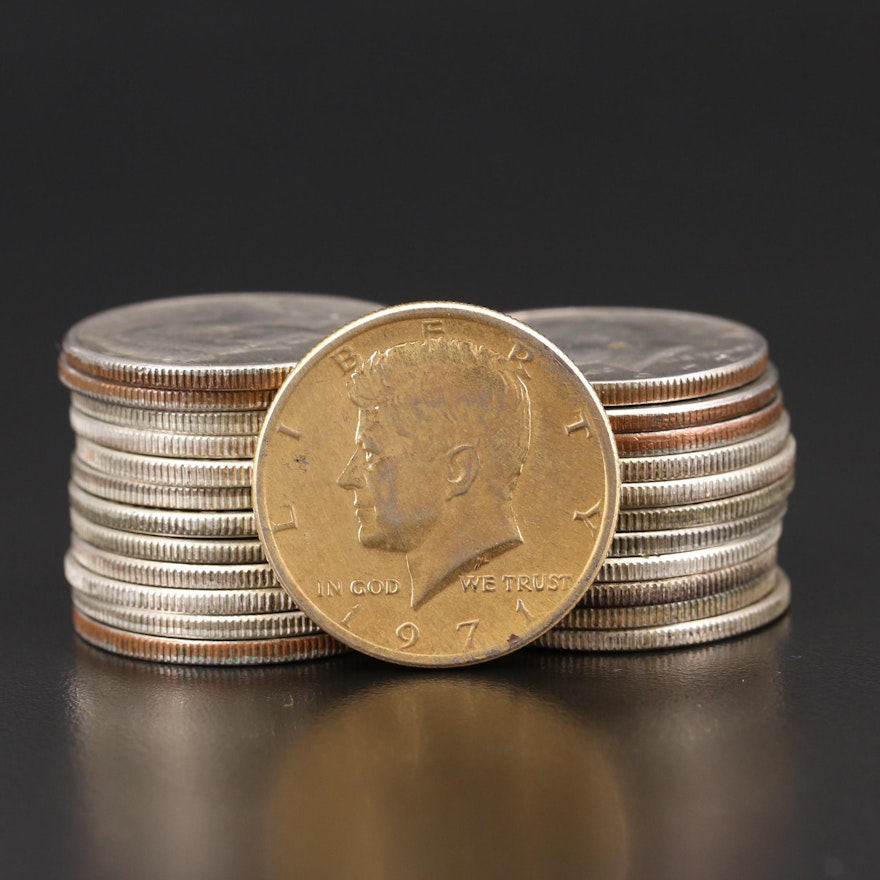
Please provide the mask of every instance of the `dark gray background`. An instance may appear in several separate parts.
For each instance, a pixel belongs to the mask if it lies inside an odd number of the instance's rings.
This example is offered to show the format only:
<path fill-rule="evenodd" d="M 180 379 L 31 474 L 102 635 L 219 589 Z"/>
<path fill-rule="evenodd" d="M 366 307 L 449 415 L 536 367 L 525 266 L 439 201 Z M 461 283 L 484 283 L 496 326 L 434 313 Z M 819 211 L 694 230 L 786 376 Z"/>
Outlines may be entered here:
<path fill-rule="evenodd" d="M 464 773 L 459 745 L 549 704 L 595 747 L 619 788 L 628 877 L 874 878 L 879 865 L 880 791 L 876 555 L 876 295 L 878 274 L 877 22 L 873 4 L 629 2 L 577 3 L 303 3 L 157 2 L 148 5 L 8 2 L 0 7 L 3 339 L 5 497 L 1 636 L 8 663 L 0 690 L 0 869 L 5 877 L 286 876 L 265 858 L 262 793 L 281 772 L 280 754 L 340 724 L 363 724 L 375 741 L 371 750 L 353 734 L 344 775 L 329 773 L 314 807 L 346 819 L 332 852 L 363 852 L 361 876 L 535 876 L 605 876 L 586 848 L 550 849 L 556 829 L 591 822 L 591 786 L 580 801 L 550 768 L 539 734 L 480 751 Z M 54 378 L 57 346 L 68 325 L 100 308 L 177 293 L 266 289 L 333 292 L 390 302 L 442 298 L 512 309 L 565 304 L 647 305 L 722 314 L 754 326 L 768 337 L 799 443 L 798 481 L 781 546 L 781 561 L 793 582 L 794 610 L 783 625 L 730 645 L 649 657 L 571 658 L 532 652 L 480 669 L 426 678 L 356 658 L 262 673 L 183 674 L 107 657 L 75 642 L 60 561 L 68 539 L 65 494 L 72 438 L 66 423 L 66 392 Z M 419 749 L 404 749 L 399 731 L 420 728 L 447 699 L 462 728 L 434 724 Z M 526 798 L 521 779 L 551 780 Z M 313 876 L 343 872 L 331 858 Z"/>

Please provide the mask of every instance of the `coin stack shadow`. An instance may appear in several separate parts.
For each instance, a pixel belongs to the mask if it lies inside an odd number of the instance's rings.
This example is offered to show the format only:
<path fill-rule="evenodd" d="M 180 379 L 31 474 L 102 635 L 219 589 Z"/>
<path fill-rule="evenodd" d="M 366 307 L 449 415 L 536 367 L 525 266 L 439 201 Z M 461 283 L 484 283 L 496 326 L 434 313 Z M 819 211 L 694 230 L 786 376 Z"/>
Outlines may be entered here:
<path fill-rule="evenodd" d="M 620 512 L 612 546 L 596 580 L 576 609 L 535 643 L 542 647 L 573 650 L 647 650 L 707 642 L 748 632 L 774 620 L 788 608 L 790 583 L 775 561 L 787 499 L 794 486 L 795 443 L 783 404 L 777 371 L 769 361 L 766 340 L 751 328 L 721 318 L 666 310 L 586 307 L 562 309 L 539 309 L 513 314 L 559 344 L 592 383 L 604 405 L 620 453 L 621 481 Z"/>
<path fill-rule="evenodd" d="M 299 611 L 277 581 L 258 540 L 251 496 L 252 459 L 262 420 L 278 386 L 305 352 L 335 328 L 380 306 L 365 301 L 310 294 L 213 294 L 157 300 L 102 312 L 76 324 L 65 334 L 58 366 L 60 378 L 71 391 L 70 421 L 76 437 L 69 490 L 72 537 L 64 569 L 72 590 L 74 628 L 83 639 L 102 648 L 137 658 L 179 663 L 244 665 L 323 657 L 347 650 Z"/>

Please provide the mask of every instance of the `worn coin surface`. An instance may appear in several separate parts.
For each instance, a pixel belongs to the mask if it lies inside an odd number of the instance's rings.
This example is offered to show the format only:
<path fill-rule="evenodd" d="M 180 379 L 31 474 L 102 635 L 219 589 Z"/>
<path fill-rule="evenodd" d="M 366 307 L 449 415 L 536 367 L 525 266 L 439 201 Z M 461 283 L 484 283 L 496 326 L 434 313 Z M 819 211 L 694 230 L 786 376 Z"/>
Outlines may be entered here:
<path fill-rule="evenodd" d="M 364 652 L 399 663 L 432 666 L 471 664 L 509 652 L 534 639 L 571 609 L 595 577 L 611 541 L 618 504 L 618 461 L 603 408 L 583 376 L 559 350 L 532 330 L 503 315 L 472 306 L 436 303 L 395 307 L 360 320 L 332 335 L 302 360 L 277 395 L 261 431 L 255 462 L 254 494 L 257 525 L 269 559 L 285 589 L 327 631 Z"/>
<path fill-rule="evenodd" d="M 766 625 L 783 614 L 789 606 L 791 591 L 789 579 L 781 569 L 776 569 L 777 580 L 771 591 L 763 598 L 743 608 L 710 618 L 661 626 L 630 629 L 578 630 L 553 629 L 536 641 L 537 646 L 565 650 L 610 651 L 652 650 L 700 644 L 740 635 Z"/>
<path fill-rule="evenodd" d="M 558 345 L 584 373 L 606 406 L 619 406 L 698 397 L 736 387 L 756 378 L 766 366 L 768 353 L 767 341 L 751 327 L 721 317 L 673 310 L 626 307 L 564 307 L 515 311 L 512 316 L 536 329 Z"/>
<path fill-rule="evenodd" d="M 101 623 L 80 612 L 73 606 L 73 627 L 80 637 L 95 647 L 133 658 L 158 662 L 198 665 L 222 665 L 231 666 L 264 664 L 316 659 L 344 653 L 348 650 L 346 646 L 324 633 L 286 638 L 221 641 L 210 641 L 187 638 L 163 638 L 130 632 Z"/>
<path fill-rule="evenodd" d="M 327 334 L 342 325 L 381 306 L 367 301 L 321 294 L 262 292 L 204 294 L 167 298 L 131 304 L 91 315 L 69 328 L 61 347 L 68 364 L 82 373 L 125 384 L 168 389 L 240 390 L 278 387 L 299 358 Z"/>

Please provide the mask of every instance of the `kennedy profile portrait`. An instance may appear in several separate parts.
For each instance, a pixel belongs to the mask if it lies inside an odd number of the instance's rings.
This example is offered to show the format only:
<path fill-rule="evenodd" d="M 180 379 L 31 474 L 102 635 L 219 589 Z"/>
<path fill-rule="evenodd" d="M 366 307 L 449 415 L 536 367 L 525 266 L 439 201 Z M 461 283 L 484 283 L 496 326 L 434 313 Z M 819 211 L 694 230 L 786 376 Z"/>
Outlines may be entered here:
<path fill-rule="evenodd" d="M 349 396 L 358 409 L 354 452 L 336 482 L 353 493 L 359 542 L 363 547 L 405 554 L 412 585 L 411 604 L 415 610 L 451 583 L 459 572 L 475 569 L 484 562 L 523 543 L 513 506 L 513 494 L 530 446 L 531 422 L 529 393 L 514 364 L 492 350 L 464 340 L 441 336 L 401 344 L 373 354 L 350 376 Z"/>

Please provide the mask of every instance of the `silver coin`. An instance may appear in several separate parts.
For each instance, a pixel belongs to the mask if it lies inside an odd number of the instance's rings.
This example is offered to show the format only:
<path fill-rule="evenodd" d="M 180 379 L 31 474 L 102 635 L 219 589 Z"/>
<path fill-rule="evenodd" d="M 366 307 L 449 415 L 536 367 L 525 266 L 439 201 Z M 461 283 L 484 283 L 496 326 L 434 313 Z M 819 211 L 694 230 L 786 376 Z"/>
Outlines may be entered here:
<path fill-rule="evenodd" d="M 252 458 L 256 445 L 256 437 L 249 435 L 203 435 L 171 433 L 117 425 L 101 421 L 85 414 L 76 408 L 70 408 L 69 418 L 71 426 L 77 435 L 104 447 L 135 454 L 190 459 L 233 459 Z"/>
<path fill-rule="evenodd" d="M 229 640 L 199 640 L 191 638 L 165 638 L 139 634 L 103 624 L 80 612 L 74 607 L 72 616 L 74 629 L 81 638 L 92 646 L 120 655 L 155 662 L 207 666 L 245 666 L 316 659 L 346 653 L 351 649 L 324 633 L 275 639 Z"/>
<path fill-rule="evenodd" d="M 574 362 L 593 385 L 604 405 L 617 406 L 699 397 L 739 386 L 757 377 L 766 366 L 768 349 L 765 339 L 755 329 L 721 317 L 680 311 L 624 307 L 563 307 L 512 312 L 512 316 L 534 328 L 558 345 Z"/>
<path fill-rule="evenodd" d="M 156 432 L 213 436 L 239 435 L 254 436 L 259 433 L 266 411 L 257 410 L 197 412 L 153 409 L 116 403 L 90 397 L 74 391 L 70 394 L 73 408 L 84 415 L 100 421 L 121 427 Z"/>
<path fill-rule="evenodd" d="M 625 629 L 662 626 L 721 615 L 749 605 L 767 595 L 776 582 L 776 571 L 771 571 L 747 583 L 726 591 L 703 597 L 671 603 L 634 606 L 593 608 L 579 607 L 573 610 L 556 625 L 556 629 L 590 630 Z"/>
<path fill-rule="evenodd" d="M 605 583 L 642 581 L 685 576 L 727 567 L 756 556 L 778 542 L 782 529 L 781 522 L 768 527 L 757 535 L 737 541 L 702 549 L 677 553 L 659 554 L 648 557 L 607 557 L 601 567 L 596 582 Z"/>
<path fill-rule="evenodd" d="M 74 606 L 89 617 L 105 624 L 143 634 L 168 637 L 215 640 L 256 639 L 266 639 L 315 634 L 322 632 L 318 626 L 301 611 L 251 615 L 189 615 L 157 612 L 102 603 L 74 590 L 72 596 Z"/>
<path fill-rule="evenodd" d="M 259 292 L 204 294 L 155 300 L 118 307 L 87 317 L 70 328 L 61 345 L 68 363 L 77 370 L 112 381 L 145 387 L 226 390 L 278 387 L 299 359 L 338 327 L 381 307 L 369 301 L 320 294 Z"/>
<path fill-rule="evenodd" d="M 775 567 L 778 549 L 775 544 L 752 558 L 726 567 L 692 575 L 641 581 L 601 584 L 593 584 L 586 592 L 578 604 L 583 607 L 599 608 L 671 603 L 705 597 L 736 588 L 755 579 Z"/>
<path fill-rule="evenodd" d="M 71 553 L 66 553 L 64 567 L 67 581 L 79 594 L 107 604 L 163 612 L 218 615 L 271 613 L 296 610 L 296 605 L 281 588 L 241 589 L 223 589 L 219 590 L 166 588 L 123 582 L 94 573 L 79 564 Z"/>
<path fill-rule="evenodd" d="M 145 535 L 101 525 L 81 514 L 74 506 L 70 508 L 71 527 L 74 533 L 93 546 L 120 555 L 165 562 L 177 562 L 189 564 L 214 564 L 235 565 L 267 562 L 259 540 L 236 539 L 224 540 L 219 538 L 197 539 L 189 538 Z"/>
<path fill-rule="evenodd" d="M 731 390 L 698 398 L 673 402 L 642 405 L 607 407 L 606 412 L 614 434 L 623 433 L 662 431 L 695 427 L 734 419 L 756 411 L 771 403 L 779 392 L 779 377 L 775 367 L 771 362 L 761 376 L 749 383 Z"/>
<path fill-rule="evenodd" d="M 159 485 L 216 488 L 239 488 L 251 486 L 253 467 L 252 459 L 189 459 L 137 454 L 108 448 L 80 436 L 76 438 L 75 453 L 80 460 L 96 470 L 108 475 L 137 482 L 154 483 Z"/>
<path fill-rule="evenodd" d="M 620 510 L 616 526 L 617 532 L 646 532 L 694 527 L 727 522 L 744 518 L 761 512 L 787 499 L 795 486 L 794 473 L 790 470 L 782 478 L 763 487 L 752 491 L 712 500 L 674 506 Z"/>
<path fill-rule="evenodd" d="M 96 523 L 116 529 L 156 536 L 172 536 L 193 538 L 236 539 L 257 537 L 256 526 L 253 511 L 183 511 L 144 507 L 121 503 L 102 498 L 83 489 L 71 481 L 68 486 L 70 506 Z"/>
<path fill-rule="evenodd" d="M 748 467 L 766 459 L 780 450 L 789 434 L 789 418 L 785 413 L 773 427 L 755 437 L 739 442 L 704 450 L 665 455 L 620 458 L 621 480 L 625 482 L 647 482 L 702 477 Z"/>
<path fill-rule="evenodd" d="M 62 353 L 57 362 L 59 379 L 69 389 L 96 400 L 129 406 L 163 410 L 202 412 L 265 411 L 274 399 L 277 389 L 269 388 L 226 390 L 177 388 L 173 389 L 140 386 L 110 381 L 83 373 L 73 368 Z"/>
<path fill-rule="evenodd" d="M 782 520 L 787 506 L 783 503 L 751 516 L 726 522 L 692 528 L 642 532 L 615 532 L 608 557 L 654 556 L 662 554 L 692 551 L 740 540 L 755 535 L 769 526 Z"/>
<path fill-rule="evenodd" d="M 780 480 L 794 468 L 796 449 L 795 439 L 790 434 L 781 450 L 769 458 L 748 467 L 713 475 L 688 479 L 630 483 L 621 483 L 620 509 L 685 505 L 751 492 Z"/>
<path fill-rule="evenodd" d="M 72 534 L 70 553 L 80 565 L 95 573 L 111 579 L 149 586 L 157 586 L 184 589 L 252 589 L 281 587 L 269 565 L 257 563 L 238 565 L 201 565 L 143 560 L 111 553 L 90 544 Z"/>
<path fill-rule="evenodd" d="M 97 471 L 73 455 L 71 466 L 71 475 L 74 483 L 89 493 L 129 505 L 184 510 L 212 511 L 219 510 L 252 510 L 251 490 L 247 488 L 217 488 L 164 486 L 131 481 L 110 476 Z"/>
<path fill-rule="evenodd" d="M 539 647 L 566 650 L 611 651 L 653 650 L 701 644 L 740 635 L 766 625 L 783 614 L 790 604 L 790 582 L 783 572 L 777 568 L 777 582 L 769 594 L 756 602 L 741 609 L 710 618 L 658 627 L 616 630 L 570 630 L 552 629 L 533 643 Z"/>

